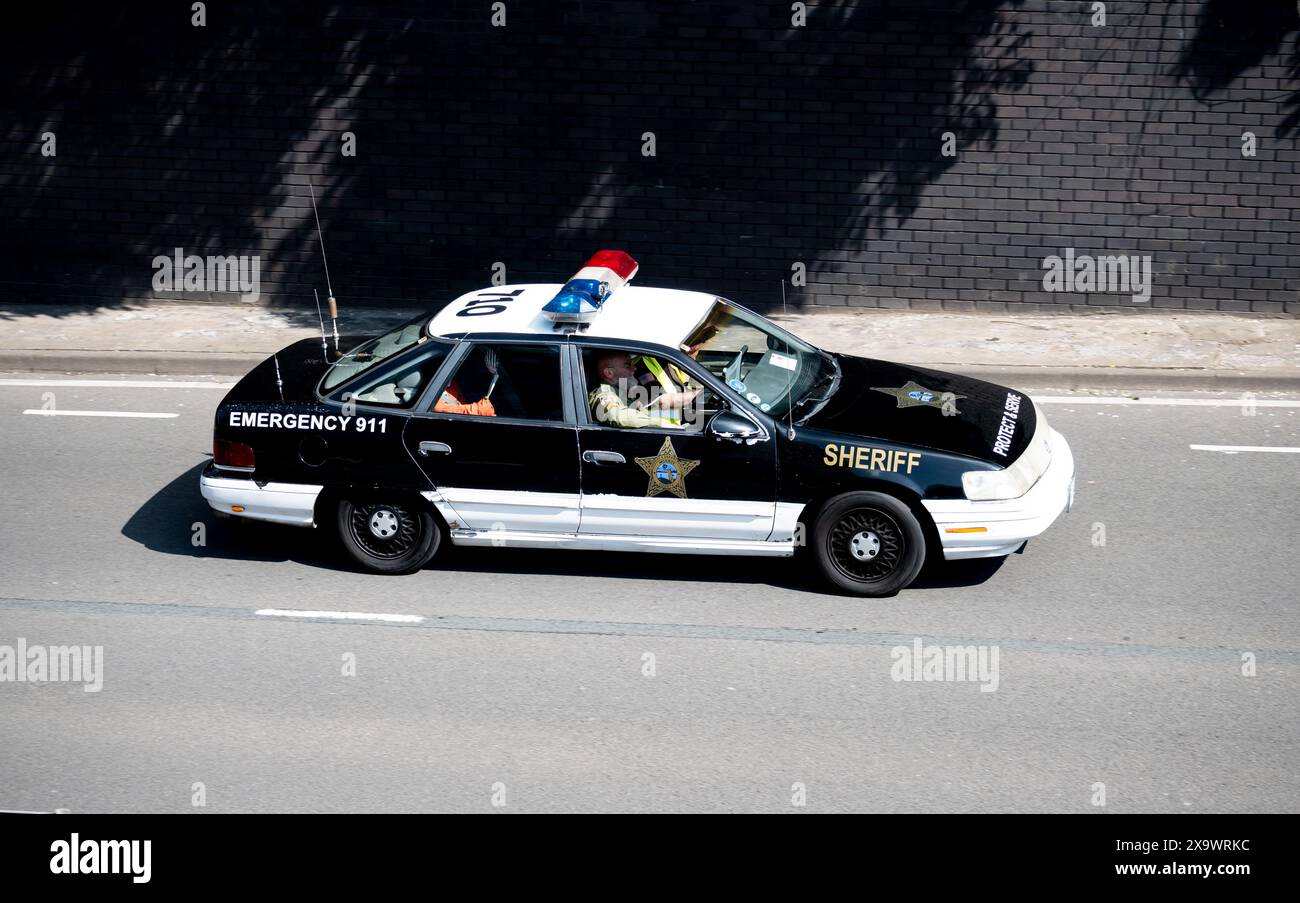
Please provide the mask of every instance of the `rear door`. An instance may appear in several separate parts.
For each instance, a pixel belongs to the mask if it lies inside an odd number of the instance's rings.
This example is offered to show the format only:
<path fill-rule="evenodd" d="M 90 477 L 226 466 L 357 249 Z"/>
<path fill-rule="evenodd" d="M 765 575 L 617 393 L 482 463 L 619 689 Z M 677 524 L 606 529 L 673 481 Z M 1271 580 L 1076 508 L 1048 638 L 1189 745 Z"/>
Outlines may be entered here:
<path fill-rule="evenodd" d="M 577 533 L 580 509 L 578 447 L 573 407 L 564 377 L 563 341 L 529 340 L 469 341 L 407 424 L 403 443 L 424 472 L 438 501 L 456 513 L 452 529 L 538 533 Z M 433 410 L 438 400 L 445 397 L 469 404 L 489 400 L 491 412 L 467 413 L 450 413 Z"/>
<path fill-rule="evenodd" d="M 578 443 L 582 461 L 582 503 L 581 534 L 705 539 L 719 541 L 765 541 L 775 526 L 776 440 L 769 429 L 766 439 L 750 445 L 711 436 L 705 425 L 713 412 L 730 409 L 730 404 L 714 390 L 692 429 L 618 427 L 597 422 L 586 394 L 598 384 L 594 362 L 604 351 L 635 348 L 604 340 L 598 343 L 572 343 L 570 358 L 578 394 Z M 681 357 L 672 361 L 705 382 Z"/>

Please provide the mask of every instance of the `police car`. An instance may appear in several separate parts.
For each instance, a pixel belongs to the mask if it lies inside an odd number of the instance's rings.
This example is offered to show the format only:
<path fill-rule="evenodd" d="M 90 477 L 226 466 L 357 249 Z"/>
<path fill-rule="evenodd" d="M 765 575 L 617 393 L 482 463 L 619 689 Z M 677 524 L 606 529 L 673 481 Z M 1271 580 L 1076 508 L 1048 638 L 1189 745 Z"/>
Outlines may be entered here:
<path fill-rule="evenodd" d="M 286 347 L 250 372 L 224 398 L 215 414 L 214 459 L 201 476 L 201 492 L 215 511 L 257 520 L 337 531 L 344 549 L 364 569 L 389 574 L 412 573 L 429 563 L 444 545 L 798 557 L 839 591 L 866 596 L 890 595 L 912 583 L 929 554 L 949 560 L 1008 555 L 1045 530 L 1073 502 L 1074 464 L 1070 447 L 1025 393 L 970 378 L 820 350 L 746 308 L 709 293 L 630 286 L 638 264 L 624 252 L 602 250 L 566 284 L 508 285 L 477 290 L 374 339 L 345 339 L 328 349 L 323 336 Z"/>

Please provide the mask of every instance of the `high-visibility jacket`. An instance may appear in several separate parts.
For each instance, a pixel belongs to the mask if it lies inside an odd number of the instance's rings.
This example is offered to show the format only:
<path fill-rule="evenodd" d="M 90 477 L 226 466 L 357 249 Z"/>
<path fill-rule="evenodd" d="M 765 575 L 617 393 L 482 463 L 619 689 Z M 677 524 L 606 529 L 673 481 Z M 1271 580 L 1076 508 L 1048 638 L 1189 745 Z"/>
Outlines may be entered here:
<path fill-rule="evenodd" d="M 601 384 L 589 394 L 589 403 L 591 407 L 593 419 L 598 423 L 609 424 L 625 428 L 635 428 L 650 427 L 673 428 L 681 426 L 670 418 L 658 415 L 631 405 L 609 384 Z"/>
<path fill-rule="evenodd" d="M 646 355 L 641 357 L 642 362 L 658 382 L 661 388 L 666 392 L 686 391 L 694 386 L 689 375 L 670 362 L 666 368 L 653 356 Z"/>

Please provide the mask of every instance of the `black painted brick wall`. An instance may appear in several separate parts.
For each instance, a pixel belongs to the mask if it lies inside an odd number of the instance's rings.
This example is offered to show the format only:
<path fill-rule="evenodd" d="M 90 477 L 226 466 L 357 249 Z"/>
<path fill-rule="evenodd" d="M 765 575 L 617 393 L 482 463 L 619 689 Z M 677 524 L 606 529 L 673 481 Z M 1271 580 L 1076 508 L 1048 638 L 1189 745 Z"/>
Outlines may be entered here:
<path fill-rule="evenodd" d="M 405 2 L 377 5 L 208 2 L 206 27 L 193 27 L 190 2 L 134 3 L 122 11 L 47 3 L 10 20 L 0 99 L 0 301 L 108 304 L 153 297 L 151 258 L 182 246 L 187 253 L 259 255 L 262 299 L 280 306 L 311 305 L 311 287 L 325 288 L 309 205 L 307 179 L 317 187 L 335 289 L 346 304 L 430 303 L 487 283 L 498 260 L 510 281 L 562 281 L 599 247 L 627 248 L 643 263 L 639 283 L 709 289 L 766 310 L 778 305 L 782 279 L 792 305 L 1024 310 L 1099 307 L 1279 312 L 1300 310 L 1296 241 L 1300 226 L 1300 30 L 1294 0 L 1105 3 L 1105 26 L 1091 2 L 877 0 L 809 5 L 801 28 L 791 2 L 505 2 L 505 27 L 492 26 L 492 2 Z M 1042 260 L 1070 246 L 1079 254 L 1150 254 L 1155 283 L 1147 306 L 1122 294 L 1044 292 Z M 231 301 L 233 295 L 170 292 L 165 297 Z M 1257 155 L 1242 156 L 1242 133 L 1256 134 Z M 356 134 L 356 156 L 341 155 L 343 132 Z M 44 132 L 55 134 L 57 156 L 41 156 Z M 790 283 L 794 263 L 806 265 L 807 286 Z M 654 132 L 656 155 L 643 156 L 643 133 Z M 940 152 L 945 131 L 954 134 L 955 157 Z"/>

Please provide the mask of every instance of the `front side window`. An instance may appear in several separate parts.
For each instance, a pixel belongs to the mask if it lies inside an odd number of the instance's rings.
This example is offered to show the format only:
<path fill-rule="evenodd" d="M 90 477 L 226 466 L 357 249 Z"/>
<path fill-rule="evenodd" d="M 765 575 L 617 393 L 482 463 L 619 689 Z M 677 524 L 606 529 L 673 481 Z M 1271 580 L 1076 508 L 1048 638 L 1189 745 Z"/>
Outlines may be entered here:
<path fill-rule="evenodd" d="M 556 422 L 564 420 L 560 371 L 560 348 L 555 345 L 503 344 L 475 344 L 435 400 L 433 410 L 438 413 Z"/>

